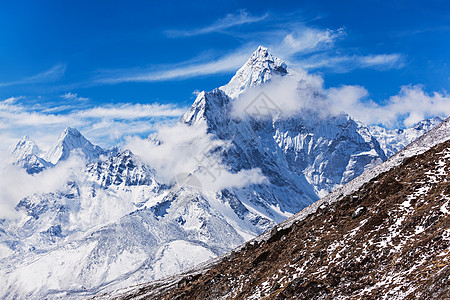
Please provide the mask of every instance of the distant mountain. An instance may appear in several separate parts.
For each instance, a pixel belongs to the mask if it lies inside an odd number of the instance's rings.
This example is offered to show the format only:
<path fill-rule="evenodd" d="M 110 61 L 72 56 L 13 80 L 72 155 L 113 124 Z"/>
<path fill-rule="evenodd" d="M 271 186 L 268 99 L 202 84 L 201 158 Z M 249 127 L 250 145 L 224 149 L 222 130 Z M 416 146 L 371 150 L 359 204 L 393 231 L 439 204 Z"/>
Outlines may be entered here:
<path fill-rule="evenodd" d="M 11 149 L 11 153 L 15 160 L 21 160 L 25 158 L 26 156 L 30 155 L 34 155 L 38 156 L 42 154 L 43 153 L 32 139 L 26 135 L 20 139 Z"/>
<path fill-rule="evenodd" d="M 42 151 L 28 136 L 25 136 L 16 143 L 11 149 L 13 164 L 17 165 L 25 169 L 30 174 L 35 174 L 52 167 L 60 162 L 68 159 L 71 153 L 75 152 L 87 161 L 92 162 L 98 160 L 102 155 L 107 157 L 115 154 L 119 151 L 117 147 L 105 150 L 98 146 L 94 145 L 88 140 L 76 129 L 68 127 L 63 131 L 59 137 L 47 152 Z"/>
<path fill-rule="evenodd" d="M 95 146 L 89 141 L 76 129 L 68 127 L 63 132 L 55 143 L 49 149 L 44 156 L 44 159 L 52 164 L 56 164 L 60 161 L 65 160 L 69 157 L 71 151 L 78 150 L 88 161 L 92 161 L 97 158 L 105 152 L 103 149 L 98 146 Z"/>
<path fill-rule="evenodd" d="M 445 120 L 440 117 L 435 117 L 433 118 L 424 120 L 409 128 L 405 129 L 400 129 L 388 130 L 382 127 L 378 126 L 370 126 L 369 128 L 371 135 L 375 137 L 388 157 L 392 156 L 403 148 L 410 143 L 439 124 Z"/>
<path fill-rule="evenodd" d="M 13 164 L 17 165 L 26 170 L 28 174 L 33 174 L 38 173 L 54 165 L 46 161 L 41 157 L 43 153 L 35 143 L 27 136 L 25 136 L 19 140 L 16 145 L 11 148 L 11 152 L 13 159 Z"/>
<path fill-rule="evenodd" d="M 132 299 L 136 298 L 161 299 L 353 299 L 447 299 L 450 295 L 450 270 L 448 262 L 450 258 L 450 191 L 447 179 L 450 173 L 450 118 L 411 144 L 387 161 L 371 170 L 255 239 L 216 260 L 185 273 L 152 283 L 137 286 L 105 295 L 106 298 Z"/>

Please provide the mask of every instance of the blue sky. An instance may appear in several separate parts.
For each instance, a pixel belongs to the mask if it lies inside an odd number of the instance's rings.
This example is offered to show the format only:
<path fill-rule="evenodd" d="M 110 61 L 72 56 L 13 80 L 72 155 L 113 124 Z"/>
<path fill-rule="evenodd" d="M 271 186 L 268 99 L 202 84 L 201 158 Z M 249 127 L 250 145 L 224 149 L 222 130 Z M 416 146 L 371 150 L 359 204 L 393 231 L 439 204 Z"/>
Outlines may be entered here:
<path fill-rule="evenodd" d="M 54 135 L 65 126 L 81 126 L 93 140 L 101 141 L 104 137 L 98 132 L 119 120 L 124 121 L 109 134 L 109 141 L 115 141 L 131 121 L 139 120 L 130 126 L 129 134 L 149 132 L 154 124 L 164 123 L 177 118 L 181 111 L 192 102 L 195 90 L 209 90 L 224 85 L 260 44 L 267 46 L 273 54 L 283 59 L 293 68 L 303 68 L 310 72 L 322 75 L 327 89 L 347 85 L 363 86 L 368 93 L 366 97 L 381 105 L 402 91 L 405 86 L 419 87 L 427 96 L 437 92 L 446 99 L 450 81 L 449 55 L 450 51 L 450 1 L 284 1 L 207 1 L 194 3 L 186 1 L 4 1 L 0 6 L 0 99 L 5 102 L 0 109 L 11 111 L 19 117 L 28 116 L 30 121 L 17 124 L 11 129 L 10 119 L 0 116 L 0 133 L 7 134 L 7 142 L 25 133 L 39 134 L 39 126 L 43 126 Z M 99 113 L 99 105 L 107 117 L 97 121 L 86 117 L 85 123 L 73 122 L 81 115 Z M 131 117 L 135 111 L 150 111 L 148 119 Z M 44 144 L 49 142 L 40 133 Z"/>

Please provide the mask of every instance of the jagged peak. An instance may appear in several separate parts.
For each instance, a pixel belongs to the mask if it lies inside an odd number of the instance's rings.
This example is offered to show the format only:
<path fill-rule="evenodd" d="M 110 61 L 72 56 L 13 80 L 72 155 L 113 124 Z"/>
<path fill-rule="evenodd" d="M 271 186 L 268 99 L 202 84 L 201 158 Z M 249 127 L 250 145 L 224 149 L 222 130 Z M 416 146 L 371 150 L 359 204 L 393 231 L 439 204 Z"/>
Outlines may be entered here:
<path fill-rule="evenodd" d="M 85 154 L 86 158 L 90 160 L 97 158 L 104 151 L 99 147 L 94 145 L 87 139 L 82 135 L 78 129 L 70 127 L 67 127 L 61 134 L 58 139 L 51 147 L 45 156 L 46 160 L 54 164 L 69 157 L 71 151 L 78 149 Z"/>
<path fill-rule="evenodd" d="M 37 145 L 28 135 L 24 135 L 15 145 L 10 148 L 10 151 L 13 156 L 16 160 L 19 160 L 23 158 L 28 155 L 40 155 L 41 151 Z"/>
<path fill-rule="evenodd" d="M 437 116 L 432 118 L 423 120 L 417 123 L 413 126 L 414 129 L 421 130 L 429 130 L 433 127 L 444 121 L 445 119 L 441 117 Z"/>
<path fill-rule="evenodd" d="M 24 135 L 23 137 L 19 139 L 19 143 L 20 142 L 30 141 L 34 143 L 32 139 L 27 135 Z"/>
<path fill-rule="evenodd" d="M 230 99 L 224 91 L 217 88 L 210 92 L 203 91 L 197 95 L 197 97 L 190 109 L 180 118 L 180 122 L 190 125 L 198 125 L 207 123 L 213 119 L 223 117 L 223 109 L 225 109 L 230 100 Z"/>
<path fill-rule="evenodd" d="M 222 90 L 229 96 L 232 98 L 236 98 L 250 88 L 255 87 L 270 81 L 273 76 L 283 76 L 288 74 L 287 66 L 284 61 L 272 55 L 267 48 L 260 45 L 247 61 L 237 72 L 232 78 L 228 84 L 219 88 Z"/>
<path fill-rule="evenodd" d="M 254 65 L 252 66 L 258 65 L 265 62 L 272 62 L 276 64 L 284 67 L 285 71 L 287 71 L 286 69 L 287 67 L 285 63 L 280 59 L 272 55 L 267 48 L 261 45 L 257 47 L 257 49 L 246 63 L 246 65 L 249 64 Z"/>

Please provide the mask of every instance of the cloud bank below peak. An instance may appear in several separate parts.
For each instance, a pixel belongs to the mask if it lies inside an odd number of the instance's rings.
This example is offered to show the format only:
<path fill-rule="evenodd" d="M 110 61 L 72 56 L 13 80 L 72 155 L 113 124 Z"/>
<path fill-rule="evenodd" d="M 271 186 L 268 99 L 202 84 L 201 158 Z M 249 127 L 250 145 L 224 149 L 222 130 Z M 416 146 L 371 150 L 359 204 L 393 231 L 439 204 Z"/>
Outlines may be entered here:
<path fill-rule="evenodd" d="M 450 96 L 445 92 L 426 93 L 421 85 L 409 85 L 401 87 L 400 92 L 396 95 L 392 96 L 381 104 L 375 102 L 369 98 L 369 93 L 364 87 L 358 86 L 344 86 L 337 88 L 331 88 L 327 90 L 327 95 L 332 104 L 335 108 L 346 112 L 360 121 L 372 125 L 381 124 L 388 128 L 399 127 L 409 127 L 424 119 L 439 116 L 444 118 L 449 116 L 450 108 Z"/>
<path fill-rule="evenodd" d="M 305 73 L 276 78 L 262 86 L 250 90 L 233 101 L 233 116 L 239 119 L 245 118 L 251 115 L 258 118 L 288 118 L 299 115 L 308 115 L 314 111 L 317 116 L 325 118 L 331 115 L 337 115 L 345 113 L 357 120 L 369 125 L 380 125 L 389 129 L 410 127 L 425 119 L 439 116 L 445 118 L 449 116 L 450 108 L 450 96 L 445 92 L 427 93 L 421 85 L 409 85 L 401 87 L 399 93 L 390 97 L 379 103 L 371 99 L 369 91 L 362 86 L 350 85 L 328 88 L 324 88 L 324 80 L 320 75 Z M 258 106 L 257 114 L 252 114 L 251 107 Z M 257 102 L 262 94 L 265 102 Z"/>

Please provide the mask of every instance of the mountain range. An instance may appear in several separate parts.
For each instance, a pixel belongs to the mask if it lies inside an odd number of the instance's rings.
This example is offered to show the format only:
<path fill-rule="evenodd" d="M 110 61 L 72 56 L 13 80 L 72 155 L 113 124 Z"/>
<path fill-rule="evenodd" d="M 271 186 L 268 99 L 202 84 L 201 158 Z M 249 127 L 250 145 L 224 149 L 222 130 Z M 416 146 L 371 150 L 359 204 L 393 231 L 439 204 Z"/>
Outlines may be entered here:
<path fill-rule="evenodd" d="M 162 278 L 191 268 L 200 263 L 228 252 L 290 217 L 334 190 L 338 190 L 362 174 L 379 166 L 397 151 L 439 123 L 442 119 L 425 120 L 408 129 L 396 130 L 367 126 L 344 113 L 325 115 L 309 107 L 284 116 L 282 101 L 268 97 L 262 88 L 285 77 L 297 81 L 296 91 L 306 100 L 321 104 L 326 98 L 319 89 L 309 83 L 305 74 L 291 71 L 283 61 L 271 55 L 266 48 L 260 46 L 228 84 L 210 92 L 200 92 L 191 107 L 181 118 L 178 125 L 199 131 L 204 130 L 213 141 L 202 153 L 195 168 L 167 183 L 156 168 L 129 150 L 103 149 L 92 144 L 77 129 L 67 128 L 47 152 L 42 152 L 30 138 L 24 136 L 12 149 L 13 162 L 34 176 L 51 169 L 75 155 L 87 163 L 82 170 L 71 174 L 65 185 L 49 193 L 32 194 L 20 200 L 17 206 L 18 218 L 0 220 L 0 276 L 5 279 L 0 283 L 0 298 L 38 298 L 81 297 Z M 210 175 L 210 181 L 228 181 L 224 174 L 246 178 L 253 174 L 258 178 L 243 184 L 208 185 L 198 179 L 206 175 Z M 243 110 L 244 114 L 236 115 L 237 104 L 254 91 L 259 91 Z M 156 133 L 147 141 L 159 146 L 163 143 Z M 224 171 L 212 169 L 217 163 Z M 260 115 L 263 107 L 268 113 Z"/>

